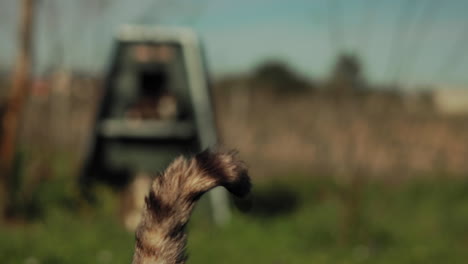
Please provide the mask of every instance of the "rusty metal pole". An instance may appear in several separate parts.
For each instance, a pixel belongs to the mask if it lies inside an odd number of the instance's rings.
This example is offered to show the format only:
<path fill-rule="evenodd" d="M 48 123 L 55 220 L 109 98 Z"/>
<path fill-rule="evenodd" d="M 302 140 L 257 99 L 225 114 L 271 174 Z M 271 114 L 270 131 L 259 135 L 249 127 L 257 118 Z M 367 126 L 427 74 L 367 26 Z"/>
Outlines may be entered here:
<path fill-rule="evenodd" d="M 10 205 L 10 192 L 9 183 L 12 176 L 12 172 L 15 155 L 15 151 L 20 122 L 24 106 L 29 94 L 30 78 L 32 59 L 33 25 L 35 0 L 21 0 L 21 5 L 19 9 L 18 46 L 17 56 L 12 80 L 12 84 L 4 116 L 2 122 L 3 135 L 0 144 L 0 199 L 0 208 L 4 216 Z"/>

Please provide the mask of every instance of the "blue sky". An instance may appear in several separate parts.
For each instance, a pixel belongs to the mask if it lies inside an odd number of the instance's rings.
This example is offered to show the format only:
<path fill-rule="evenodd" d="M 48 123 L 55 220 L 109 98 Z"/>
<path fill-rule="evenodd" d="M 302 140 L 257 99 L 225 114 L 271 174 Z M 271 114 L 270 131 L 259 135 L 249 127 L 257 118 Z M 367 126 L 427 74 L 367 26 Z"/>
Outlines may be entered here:
<path fill-rule="evenodd" d="M 137 0 L 133 1 L 115 0 L 43 0 L 38 19 L 36 70 L 45 69 L 59 53 L 63 67 L 100 71 L 106 66 L 111 44 L 112 34 L 118 25 L 124 23 L 158 23 L 192 27 L 200 33 L 204 42 L 211 71 L 216 76 L 231 73 L 247 72 L 263 61 L 275 59 L 283 60 L 302 73 L 312 78 L 324 78 L 329 71 L 337 54 L 342 51 L 353 52 L 361 57 L 366 75 L 374 82 L 396 81 L 405 84 L 449 83 L 468 84 L 468 54 L 464 50 L 468 43 L 468 1 L 464 0 L 309 0 L 238 0 L 234 1 L 220 0 Z M 0 65 L 7 65 L 11 62 L 14 51 L 14 26 L 17 0 L 0 0 Z"/>

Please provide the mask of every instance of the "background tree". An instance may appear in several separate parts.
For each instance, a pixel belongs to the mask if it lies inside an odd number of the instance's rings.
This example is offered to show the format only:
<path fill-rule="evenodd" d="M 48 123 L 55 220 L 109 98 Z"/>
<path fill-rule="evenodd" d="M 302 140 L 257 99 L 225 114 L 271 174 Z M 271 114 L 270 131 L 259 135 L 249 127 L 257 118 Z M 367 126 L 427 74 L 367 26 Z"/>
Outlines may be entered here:
<path fill-rule="evenodd" d="M 22 112 L 25 103 L 28 97 L 32 60 L 33 31 L 35 10 L 35 0 L 22 0 L 19 17 L 18 38 L 18 51 L 12 80 L 12 84 L 10 92 L 2 122 L 2 136 L 0 144 L 0 148 L 1 194 L 3 202 L 1 210 L 4 216 L 9 216 L 11 209 L 11 189 L 9 186 L 13 173 L 13 164 L 15 157 L 15 149 Z"/>
<path fill-rule="evenodd" d="M 328 84 L 329 89 L 336 91 L 351 91 L 363 89 L 365 85 L 364 80 L 362 74 L 362 69 L 360 60 L 355 55 L 343 54 L 338 57 L 331 74 Z"/>
<path fill-rule="evenodd" d="M 275 92 L 279 93 L 302 92 L 309 90 L 314 88 L 312 83 L 311 83 L 292 69 L 289 65 L 281 61 L 272 60 L 274 61 L 268 61 L 261 64 L 256 68 L 252 76 L 252 80 L 254 83 L 253 87 L 257 87 L 271 89 Z"/>

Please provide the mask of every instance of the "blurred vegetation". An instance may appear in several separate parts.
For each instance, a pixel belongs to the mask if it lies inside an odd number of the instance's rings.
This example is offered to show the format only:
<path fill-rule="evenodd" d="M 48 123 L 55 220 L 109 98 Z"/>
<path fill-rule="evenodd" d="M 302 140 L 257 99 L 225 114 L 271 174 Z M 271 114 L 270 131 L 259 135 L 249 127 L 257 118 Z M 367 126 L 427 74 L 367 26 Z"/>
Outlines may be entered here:
<path fill-rule="evenodd" d="M 297 73 L 291 66 L 284 62 L 272 60 L 273 61 L 267 61 L 257 66 L 257 67 L 250 76 L 250 86 L 258 90 L 265 90 L 280 94 L 294 94 L 302 92 L 313 91 L 315 88 L 315 84 L 306 78 Z"/>
<path fill-rule="evenodd" d="M 360 61 L 358 57 L 354 55 L 343 54 L 338 57 L 328 81 L 325 85 L 327 90 L 335 92 L 353 92 L 368 89 L 367 85 L 364 80 L 365 80 L 362 71 L 362 66 Z"/>
<path fill-rule="evenodd" d="M 464 263 L 468 256 L 468 179 L 452 177 L 466 173 L 466 143 L 466 116 L 444 116 L 437 113 L 430 94 L 420 94 L 411 97 L 395 91 L 374 89 L 366 84 L 358 59 L 344 54 L 338 59 L 329 79 L 323 83 L 307 80 L 284 63 L 272 61 L 261 64 L 252 74 L 218 81 L 215 86 L 215 99 L 218 106 L 218 120 L 224 144 L 239 149 L 257 178 L 252 204 L 237 203 L 244 213 L 236 212 L 232 221 L 225 229 L 215 228 L 209 217 L 208 208 L 199 205 L 191 223 L 189 241 L 190 263 Z M 135 236 L 124 230 L 118 219 L 118 197 L 109 187 L 95 186 L 96 200 L 91 205 L 80 198 L 76 177 L 82 161 L 99 92 L 100 80 L 80 77 L 65 73 L 59 73 L 36 83 L 24 123 L 12 191 L 14 221 L 0 227 L 0 258 L 3 263 L 131 263 Z M 278 171 L 287 172 L 272 178 L 271 174 Z M 339 177 L 318 177 L 320 173 Z M 291 171 L 303 171 L 301 176 Z"/>
<path fill-rule="evenodd" d="M 403 94 L 394 84 L 376 86 L 368 83 L 359 58 L 348 54 L 341 54 L 326 80 L 312 80 L 298 73 L 289 65 L 280 61 L 268 61 L 258 66 L 251 74 L 217 81 L 216 90 L 221 135 L 226 145 L 237 147 L 256 172 L 265 182 L 256 182 L 251 206 L 238 201 L 237 205 L 244 213 L 236 212 L 231 223 L 223 229 L 214 227 L 203 204 L 197 208 L 190 229 L 189 243 L 190 263 L 465 263 L 468 256 L 468 179 L 453 177 L 467 173 L 467 115 L 444 116 L 437 112 L 432 93 Z M 63 58 L 70 47 L 62 39 L 52 36 L 52 58 L 55 62 L 51 71 L 33 79 L 30 91 L 31 97 L 26 106 L 14 176 L 8 185 L 13 205 L 13 220 L 0 227 L 0 263 L 130 263 L 134 244 L 134 235 L 126 232 L 118 221 L 118 197 L 109 187 L 95 186 L 96 200 L 92 204 L 82 201 L 78 192 L 76 175 L 82 161 L 99 96 L 101 78 L 62 71 Z M 10 76 L 0 71 L 0 121 L 4 113 Z M 88 12 L 88 18 L 98 15 L 108 6 L 102 1 L 82 6 L 84 10 L 91 7 L 95 12 Z M 307 175 L 283 174 L 272 180 L 269 171 L 307 171 Z M 322 170 L 341 177 L 315 177 Z M 52 17 L 47 23 L 59 25 L 57 18 Z M 421 177 L 412 178 L 408 176 L 421 172 Z M 47 12 L 56 12 L 56 8 L 49 8 Z M 387 181 L 378 181 L 378 177 L 385 177 Z M 437 176 L 427 174 L 441 171 Z M 375 177 L 365 178 L 371 172 Z"/>
<path fill-rule="evenodd" d="M 207 216 L 207 210 L 202 206 L 197 207 L 189 229 L 189 263 L 464 263 L 468 257 L 468 206 L 468 179 L 444 180 L 440 177 L 415 180 L 404 184 L 392 185 L 369 181 L 363 182 L 354 219 L 347 217 L 349 192 L 353 185 L 323 177 L 313 178 L 295 175 L 282 175 L 281 180 L 255 183 L 251 208 L 244 213 L 236 212 L 233 220 L 225 229 L 215 228 Z M 70 205 L 65 188 L 53 188 L 62 185 L 57 177 L 46 189 L 41 190 L 41 204 L 47 208 L 40 217 L 31 223 L 0 227 L 0 259 L 5 263 L 130 263 L 133 251 L 134 235 L 126 232 L 118 222 L 116 215 L 116 197 L 107 187 L 97 186 L 96 192 L 99 198 L 94 205 L 83 206 L 78 210 Z M 344 222 L 351 221 L 352 226 Z M 344 239 L 344 233 L 350 236 Z"/>

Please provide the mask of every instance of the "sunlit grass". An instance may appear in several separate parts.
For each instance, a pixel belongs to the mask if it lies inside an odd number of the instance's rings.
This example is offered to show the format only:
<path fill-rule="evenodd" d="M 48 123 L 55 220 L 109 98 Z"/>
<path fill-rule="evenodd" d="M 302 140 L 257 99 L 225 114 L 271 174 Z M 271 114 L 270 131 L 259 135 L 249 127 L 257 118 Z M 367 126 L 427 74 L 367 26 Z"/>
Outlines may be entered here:
<path fill-rule="evenodd" d="M 223 228 L 215 227 L 207 216 L 208 210 L 202 206 L 198 207 L 189 228 L 189 263 L 409 263 L 465 263 L 468 255 L 468 180 L 434 181 L 420 181 L 398 186 L 388 186 L 381 183 L 370 183 L 363 187 L 352 217 L 347 216 L 347 186 L 339 186 L 330 181 L 296 179 L 272 184 L 257 183 L 254 190 L 255 194 L 251 211 L 247 213 L 236 211 L 230 224 Z M 55 203 L 53 207 L 47 207 L 42 217 L 31 224 L 20 227 L 0 227 L 0 263 L 131 263 L 134 235 L 123 230 L 116 219 L 116 207 L 115 198 L 109 190 L 101 188 L 98 203 L 93 207 L 83 208 L 78 211 L 67 209 L 67 204 Z"/>

